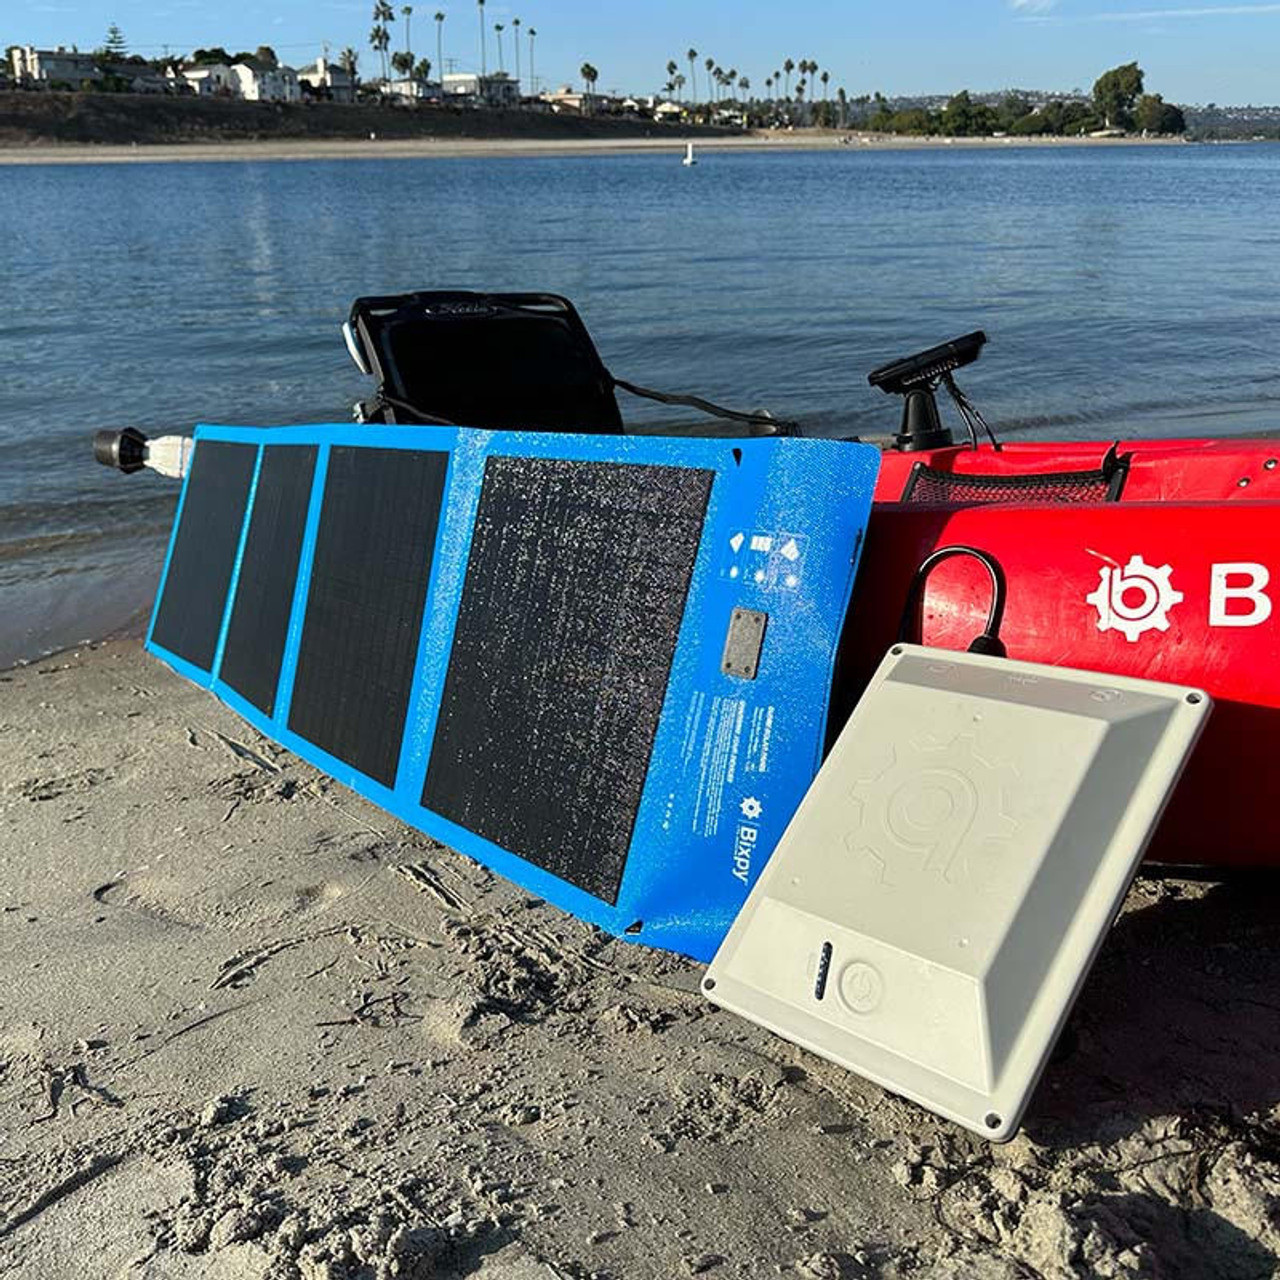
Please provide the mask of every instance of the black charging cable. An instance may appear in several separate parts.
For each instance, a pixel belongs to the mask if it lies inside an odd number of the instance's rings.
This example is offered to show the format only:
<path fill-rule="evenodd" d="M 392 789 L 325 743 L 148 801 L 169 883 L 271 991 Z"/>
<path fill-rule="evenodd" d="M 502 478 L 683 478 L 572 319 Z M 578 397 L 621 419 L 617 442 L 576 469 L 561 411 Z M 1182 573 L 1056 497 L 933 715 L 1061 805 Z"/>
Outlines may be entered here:
<path fill-rule="evenodd" d="M 984 630 L 968 645 L 968 651 L 997 657 L 1007 657 L 1007 651 L 999 635 L 1004 613 L 1007 592 L 1004 574 L 999 562 L 987 552 L 965 545 L 954 545 L 934 551 L 918 566 L 908 590 L 898 634 L 898 642 L 908 642 L 915 627 L 916 615 L 928 576 L 937 565 L 956 556 L 966 556 L 978 560 L 987 570 L 991 585 L 991 602 Z"/>

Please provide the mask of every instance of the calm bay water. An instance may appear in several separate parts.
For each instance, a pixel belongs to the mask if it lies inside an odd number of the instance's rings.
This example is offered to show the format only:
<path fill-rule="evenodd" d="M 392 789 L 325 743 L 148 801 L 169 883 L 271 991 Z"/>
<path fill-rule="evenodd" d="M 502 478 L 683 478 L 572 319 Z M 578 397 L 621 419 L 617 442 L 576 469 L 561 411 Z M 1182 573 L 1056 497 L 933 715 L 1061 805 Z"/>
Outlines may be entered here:
<path fill-rule="evenodd" d="M 88 442 L 95 427 L 135 424 L 149 434 L 188 430 L 197 421 L 269 423 L 346 420 L 350 402 L 372 390 L 350 365 L 337 329 L 354 295 L 433 287 L 545 290 L 566 293 L 579 305 L 607 364 L 620 376 L 799 418 L 817 435 L 887 432 L 896 424 L 896 405 L 866 386 L 865 373 L 883 360 L 981 326 L 993 340 L 980 364 L 959 380 L 1002 431 L 1068 437 L 1232 434 L 1280 428 L 1280 146 L 1166 147 L 705 154 L 691 171 L 670 156 L 0 167 L 0 665 L 105 632 L 139 612 L 153 591 L 177 486 L 148 474 L 125 478 L 93 464 Z M 653 410 L 626 404 L 632 421 L 653 421 Z"/>

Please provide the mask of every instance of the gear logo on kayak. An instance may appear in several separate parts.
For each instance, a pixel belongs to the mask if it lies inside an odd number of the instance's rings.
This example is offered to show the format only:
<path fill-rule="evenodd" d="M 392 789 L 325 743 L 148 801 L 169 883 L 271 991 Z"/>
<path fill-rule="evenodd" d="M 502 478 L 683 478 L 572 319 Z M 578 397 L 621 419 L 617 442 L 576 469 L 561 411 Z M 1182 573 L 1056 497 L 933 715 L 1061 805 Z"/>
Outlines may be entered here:
<path fill-rule="evenodd" d="M 1130 643 L 1136 643 L 1142 634 L 1149 630 L 1166 631 L 1169 626 L 1168 614 L 1173 607 L 1183 601 L 1185 595 L 1173 587 L 1171 581 L 1172 567 L 1167 564 L 1159 566 L 1148 565 L 1141 556 L 1133 555 L 1124 567 L 1105 567 L 1099 570 L 1099 586 L 1085 599 L 1095 606 L 1099 616 L 1098 627 L 1100 631 L 1116 630 L 1122 632 Z"/>

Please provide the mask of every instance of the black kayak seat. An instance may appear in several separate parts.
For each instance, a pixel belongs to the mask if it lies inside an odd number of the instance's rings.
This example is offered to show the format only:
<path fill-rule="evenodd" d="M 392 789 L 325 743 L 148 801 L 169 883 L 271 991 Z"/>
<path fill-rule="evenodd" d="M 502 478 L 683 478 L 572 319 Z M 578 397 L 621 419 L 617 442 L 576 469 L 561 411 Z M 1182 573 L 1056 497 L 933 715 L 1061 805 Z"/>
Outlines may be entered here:
<path fill-rule="evenodd" d="M 375 398 L 356 407 L 359 421 L 451 425 L 489 429 L 626 434 L 614 389 L 667 405 L 691 408 L 729 424 L 716 430 L 676 428 L 674 434 L 773 436 L 796 434 L 795 424 L 775 418 L 765 410 L 736 411 L 698 396 L 657 391 L 614 377 L 604 365 L 575 307 L 565 296 L 548 293 L 490 293 L 436 290 L 356 298 L 343 329 L 349 352 L 360 370 L 377 381 Z"/>
<path fill-rule="evenodd" d="M 480 293 L 460 291 L 420 291 L 401 295 L 361 297 L 352 304 L 346 333 L 353 354 L 378 383 L 378 394 L 365 410 L 366 420 L 402 423 L 438 422 L 499 430 L 517 429 L 622 434 L 623 424 L 610 377 L 574 305 L 562 296 L 545 293 Z"/>

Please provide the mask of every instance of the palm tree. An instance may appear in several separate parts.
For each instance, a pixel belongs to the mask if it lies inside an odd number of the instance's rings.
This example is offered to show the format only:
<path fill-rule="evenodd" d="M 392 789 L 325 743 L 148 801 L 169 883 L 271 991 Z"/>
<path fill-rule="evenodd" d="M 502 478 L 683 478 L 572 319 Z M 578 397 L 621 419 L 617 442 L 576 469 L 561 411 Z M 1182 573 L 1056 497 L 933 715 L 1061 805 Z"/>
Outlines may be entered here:
<path fill-rule="evenodd" d="M 390 34 L 387 24 L 395 20 L 395 11 L 386 0 L 378 0 L 374 5 L 372 15 L 374 24 L 370 33 L 370 44 L 381 56 L 384 82 L 389 76 L 388 57 L 387 53 L 390 43 Z"/>
<path fill-rule="evenodd" d="M 356 78 L 359 53 L 351 47 L 346 47 L 340 52 L 338 64 L 354 83 Z"/>
<path fill-rule="evenodd" d="M 486 60 L 486 50 L 484 16 L 484 6 L 485 0 L 477 0 L 480 24 L 481 77 L 487 75 Z"/>
<path fill-rule="evenodd" d="M 405 4 L 401 8 L 401 13 L 406 23 L 405 50 L 409 54 L 412 62 L 412 49 L 410 27 L 410 21 L 413 11 L 412 5 Z"/>
<path fill-rule="evenodd" d="M 786 76 L 784 91 L 784 97 L 790 98 L 790 77 L 796 66 L 795 62 L 791 58 L 787 58 L 782 66 Z"/>
<path fill-rule="evenodd" d="M 823 87 L 823 102 L 826 103 L 828 99 L 828 89 L 830 77 L 829 71 L 823 70 L 820 77 Z"/>
<path fill-rule="evenodd" d="M 698 55 L 698 51 L 691 47 L 687 51 L 686 55 L 690 68 L 691 99 L 695 104 L 697 100 L 696 77 L 696 72 L 695 65 Z"/>
<path fill-rule="evenodd" d="M 530 27 L 528 31 L 529 45 L 529 58 L 530 76 L 531 94 L 536 94 L 536 81 L 534 55 L 534 42 L 537 35 L 536 29 Z"/>
<path fill-rule="evenodd" d="M 514 17 L 512 21 L 513 33 L 513 41 L 515 52 L 515 76 L 517 83 L 517 97 L 522 92 L 520 52 L 520 33 L 521 21 L 520 17 Z"/>
<path fill-rule="evenodd" d="M 678 65 L 675 60 L 669 60 L 666 66 L 667 75 L 670 85 L 669 92 L 674 92 L 675 86 L 675 78 L 678 71 Z"/>
<path fill-rule="evenodd" d="M 589 93 L 594 95 L 594 86 L 598 79 L 598 71 L 590 62 L 584 62 L 580 69 L 580 74 Z M 590 99 L 588 97 L 584 102 L 589 103 Z M 586 113 L 589 114 L 589 107 Z"/>
<path fill-rule="evenodd" d="M 495 22 L 494 27 L 496 33 L 497 41 L 499 68 L 500 73 L 504 72 L 504 65 L 501 36 L 504 29 L 504 24 Z"/>
<path fill-rule="evenodd" d="M 743 76 L 739 78 L 738 87 L 741 94 L 746 95 L 749 91 L 751 87 L 751 83 L 749 77 Z"/>
<path fill-rule="evenodd" d="M 704 61 L 704 65 L 707 75 L 707 97 L 709 102 L 713 99 L 714 95 L 712 88 L 713 78 L 713 72 L 716 66 L 715 60 L 708 56 Z"/>
<path fill-rule="evenodd" d="M 383 81 L 388 77 L 386 52 L 389 44 L 389 33 L 386 27 L 380 24 L 374 24 L 370 30 L 369 41 L 371 48 L 380 55 L 383 63 Z"/>
<path fill-rule="evenodd" d="M 437 68 L 438 74 L 443 75 L 444 65 L 442 50 L 442 30 L 446 15 L 443 11 L 436 11 L 433 16 L 437 26 Z"/>

